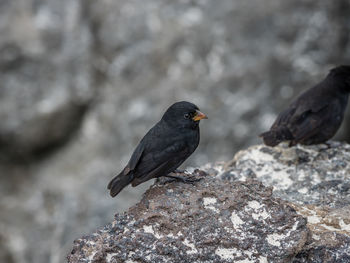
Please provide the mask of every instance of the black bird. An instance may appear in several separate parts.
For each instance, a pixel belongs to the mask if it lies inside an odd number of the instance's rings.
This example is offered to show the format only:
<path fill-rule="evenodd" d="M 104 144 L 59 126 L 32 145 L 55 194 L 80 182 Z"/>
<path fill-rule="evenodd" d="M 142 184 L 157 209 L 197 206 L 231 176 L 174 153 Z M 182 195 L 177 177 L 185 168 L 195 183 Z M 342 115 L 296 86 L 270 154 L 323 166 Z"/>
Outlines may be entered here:
<path fill-rule="evenodd" d="M 129 184 L 136 186 L 150 179 L 162 176 L 170 177 L 178 179 L 184 182 L 192 182 L 197 180 L 168 174 L 173 172 L 194 152 L 198 145 L 200 140 L 199 123 L 201 119 L 207 119 L 206 115 L 199 111 L 197 106 L 189 102 L 182 101 L 173 104 L 167 110 L 159 122 L 149 130 L 147 134 L 142 139 L 133 153 L 128 163 L 121 173 L 110 181 L 108 188 L 112 197 L 116 196 L 121 190 Z"/>
<path fill-rule="evenodd" d="M 346 107 L 350 90 L 350 65 L 344 65 L 331 69 L 329 73 L 324 80 L 312 88 L 308 89 L 293 101 L 288 108 L 279 114 L 269 131 L 265 132 L 260 135 L 263 139 L 265 144 L 269 146 L 275 146 L 284 141 L 289 141 L 289 146 L 293 146 L 299 143 L 301 144 L 308 145 L 323 143 L 333 137 L 341 125 Z"/>

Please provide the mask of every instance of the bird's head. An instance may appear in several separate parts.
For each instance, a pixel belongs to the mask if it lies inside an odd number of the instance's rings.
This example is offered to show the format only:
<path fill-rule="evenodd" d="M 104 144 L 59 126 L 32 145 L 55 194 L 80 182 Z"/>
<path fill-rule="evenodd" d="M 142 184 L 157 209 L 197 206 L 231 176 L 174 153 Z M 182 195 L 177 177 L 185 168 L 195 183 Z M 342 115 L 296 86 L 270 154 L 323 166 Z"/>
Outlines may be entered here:
<path fill-rule="evenodd" d="M 341 88 L 347 92 L 350 92 L 350 65 L 341 65 L 330 70 L 329 76 L 330 76 L 333 78 L 340 84 Z"/>
<path fill-rule="evenodd" d="M 183 101 L 179 102 L 177 102 L 170 106 L 164 114 L 162 118 L 162 120 L 166 122 L 171 126 L 182 128 L 194 128 L 198 127 L 198 125 L 201 119 L 207 119 L 207 116 L 199 110 L 199 108 L 194 104 L 189 102 Z"/>

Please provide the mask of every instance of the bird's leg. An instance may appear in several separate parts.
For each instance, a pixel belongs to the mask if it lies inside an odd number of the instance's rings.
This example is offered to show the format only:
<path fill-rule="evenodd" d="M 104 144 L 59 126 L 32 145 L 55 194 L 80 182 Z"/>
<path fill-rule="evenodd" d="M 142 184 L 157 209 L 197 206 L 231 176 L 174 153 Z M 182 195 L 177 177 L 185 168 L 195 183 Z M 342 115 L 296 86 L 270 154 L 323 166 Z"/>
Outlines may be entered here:
<path fill-rule="evenodd" d="M 332 147 L 331 143 L 327 141 L 328 142 L 324 142 L 324 143 L 327 147 L 327 149 L 333 148 Z"/>
<path fill-rule="evenodd" d="M 187 173 L 187 170 L 183 169 L 176 169 L 175 168 L 174 173 L 178 173 L 182 174 Z"/>
<path fill-rule="evenodd" d="M 193 183 L 201 180 L 202 178 L 187 177 L 181 176 L 177 176 L 169 174 L 164 176 L 166 177 L 175 179 L 184 183 L 189 183 L 193 184 Z"/>
<path fill-rule="evenodd" d="M 320 151 L 326 151 L 332 148 L 332 147 L 331 143 L 327 141 L 327 142 L 322 143 L 326 146 L 325 148 L 321 148 Z"/>

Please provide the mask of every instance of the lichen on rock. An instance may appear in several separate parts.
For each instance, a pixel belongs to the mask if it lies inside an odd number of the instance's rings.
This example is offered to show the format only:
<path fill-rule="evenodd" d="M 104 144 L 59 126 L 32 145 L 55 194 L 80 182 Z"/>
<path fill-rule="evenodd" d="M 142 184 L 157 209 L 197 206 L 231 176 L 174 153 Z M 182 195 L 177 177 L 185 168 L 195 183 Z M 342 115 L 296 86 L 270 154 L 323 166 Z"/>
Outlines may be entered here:
<path fill-rule="evenodd" d="M 144 195 L 141 201 L 123 214 L 117 214 L 113 222 L 95 233 L 75 241 L 74 247 L 68 258 L 68 262 L 236 262 L 348 262 L 350 255 L 350 218 L 349 207 L 350 203 L 347 185 L 349 185 L 350 153 L 350 145 L 332 142 L 328 145 L 286 147 L 285 145 L 273 148 L 258 145 L 237 153 L 231 162 L 205 166 L 193 171 L 192 175 L 203 179 L 193 185 L 176 182 L 170 182 L 163 178 L 159 179 Z"/>
<path fill-rule="evenodd" d="M 69 257 L 70 262 L 80 262 L 84 258 L 90 258 L 92 263 L 102 260 L 109 262 L 167 262 L 228 262 L 244 260 L 251 262 L 268 262 L 272 259 L 277 259 L 281 262 L 289 262 L 304 245 L 307 240 L 308 231 L 305 219 L 297 214 L 294 209 L 282 200 L 271 197 L 272 189 L 255 180 L 249 180 L 245 182 L 230 182 L 202 172 L 203 179 L 194 185 L 178 183 L 167 183 L 161 180 L 146 192 L 141 202 L 122 215 L 116 215 L 115 221 L 97 233 L 75 242 L 75 247 Z"/>
<path fill-rule="evenodd" d="M 298 256 L 296 262 L 350 262 L 350 248 L 349 244 L 350 232 L 350 176 L 350 145 L 337 142 L 329 142 L 328 145 L 298 146 L 290 148 L 283 144 L 274 148 L 258 145 L 237 153 L 232 161 L 216 169 L 221 176 L 227 179 L 244 181 L 248 178 L 254 178 L 261 181 L 267 186 L 273 187 L 273 195 L 288 201 L 299 214 L 307 218 L 309 228 L 311 232 L 310 239 L 304 249 Z"/>

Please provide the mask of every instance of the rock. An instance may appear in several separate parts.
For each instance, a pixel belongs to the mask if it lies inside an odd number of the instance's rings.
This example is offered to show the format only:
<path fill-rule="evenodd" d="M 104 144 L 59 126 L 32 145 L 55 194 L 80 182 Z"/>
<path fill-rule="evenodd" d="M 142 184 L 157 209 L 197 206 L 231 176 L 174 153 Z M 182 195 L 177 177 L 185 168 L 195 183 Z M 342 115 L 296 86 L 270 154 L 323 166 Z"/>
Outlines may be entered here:
<path fill-rule="evenodd" d="M 143 2 L 132 0 L 0 0 L 0 117 L 0 223 L 0 262 L 22 262 L 35 263 L 62 262 L 75 238 L 95 230 L 97 226 L 110 222 L 114 213 L 124 211 L 139 201 L 148 185 L 125 189 L 117 199 L 110 199 L 105 186 L 115 173 L 122 169 L 139 140 L 161 116 L 162 112 L 174 101 L 184 99 L 194 101 L 209 115 L 209 121 L 201 125 L 201 144 L 185 165 L 200 166 L 208 162 L 227 161 L 239 150 L 261 142 L 256 135 L 268 128 L 279 111 L 297 94 L 322 78 L 334 64 L 349 63 L 350 52 L 349 37 L 349 0 L 300 0 L 278 1 L 274 0 L 216 1 L 201 0 L 195 1 L 148 0 Z M 342 129 L 336 136 L 350 140 L 350 106 Z M 2 161 L 11 162 L 4 169 Z M 22 159 L 28 161 L 23 165 L 18 165 Z"/>
<path fill-rule="evenodd" d="M 249 180 L 245 182 L 229 182 L 210 175 L 202 175 L 203 179 L 194 185 L 184 184 L 177 182 L 163 184 L 159 182 L 150 188 L 145 194 L 141 202 L 132 208 L 126 213 L 116 215 L 115 221 L 93 234 L 75 241 L 74 247 L 68 261 L 73 262 L 248 262 L 289 262 L 304 246 L 307 240 L 308 230 L 306 226 L 306 220 L 296 214 L 295 210 L 282 200 L 271 197 L 272 191 L 255 180 Z"/>
<path fill-rule="evenodd" d="M 61 5 L 51 2 L 29 0 L 24 2 L 20 1 L 2 1 L 0 11 L 1 20 L 0 33 L 2 37 L 0 41 L 0 76 L 1 80 L 0 99 L 0 116 L 1 120 L 0 133 L 0 161 L 11 161 L 33 159 L 66 142 L 70 137 L 80 126 L 81 121 L 95 94 L 91 76 L 92 71 L 90 62 L 91 54 L 91 42 L 88 24 L 83 16 L 82 4 L 78 1 L 63 0 Z"/>
<path fill-rule="evenodd" d="M 203 178 L 200 182 L 190 185 L 177 182 L 167 183 L 165 179 L 161 179 L 147 191 L 140 202 L 123 214 L 117 214 L 114 221 L 94 234 L 76 240 L 72 251 L 68 258 L 68 262 L 247 262 L 286 262 L 301 263 L 335 262 L 344 263 L 350 260 L 350 195 L 349 191 L 350 177 L 350 145 L 331 141 L 328 145 L 298 146 L 288 148 L 285 144 L 272 148 L 261 145 L 254 146 L 237 153 L 231 162 L 205 166 L 193 171 L 192 175 Z"/>
<path fill-rule="evenodd" d="M 273 196 L 289 201 L 292 207 L 301 215 L 308 219 L 308 227 L 312 233 L 311 238 L 295 262 L 349 262 L 350 258 L 350 176 L 350 145 L 336 142 L 329 142 L 329 145 L 299 146 L 289 148 L 283 145 L 273 148 L 260 145 L 251 147 L 236 154 L 232 162 L 223 167 L 224 171 L 221 176 L 227 179 L 230 178 L 234 181 L 239 180 L 245 180 L 249 177 L 262 181 L 265 185 L 273 187 Z"/>
<path fill-rule="evenodd" d="M 301 205 L 309 204 L 321 206 L 328 206 L 336 208 L 345 206 L 350 204 L 350 183 L 349 179 L 350 169 L 350 145 L 345 143 L 333 142 L 329 142 L 329 145 L 322 144 L 311 146 L 298 146 L 289 148 L 283 144 L 274 148 L 269 147 L 262 145 L 252 147 L 237 153 L 232 161 L 225 168 L 225 173 L 221 176 L 228 177 L 233 177 L 234 180 L 243 180 L 249 173 L 251 178 L 256 178 L 264 183 L 265 185 L 274 187 L 274 195 L 294 203 Z"/>

